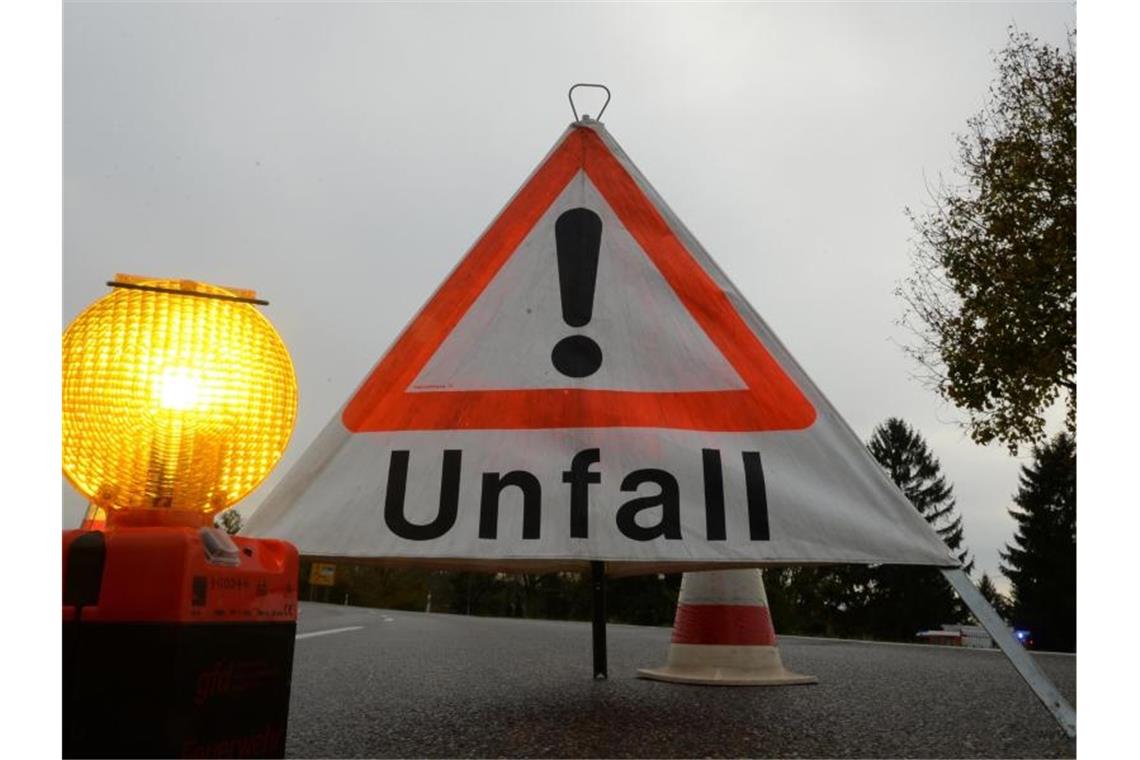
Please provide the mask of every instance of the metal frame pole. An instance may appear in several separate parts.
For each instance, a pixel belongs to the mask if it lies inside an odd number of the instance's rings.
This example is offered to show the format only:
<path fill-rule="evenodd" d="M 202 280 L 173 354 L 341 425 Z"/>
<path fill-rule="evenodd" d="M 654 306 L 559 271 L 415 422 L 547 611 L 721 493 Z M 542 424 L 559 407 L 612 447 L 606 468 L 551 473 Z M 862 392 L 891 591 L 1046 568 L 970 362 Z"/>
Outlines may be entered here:
<path fill-rule="evenodd" d="M 608 670 L 606 640 L 605 570 L 605 562 L 597 561 L 591 561 L 591 568 L 593 599 L 593 619 L 592 623 L 593 645 L 593 671 L 595 680 L 608 680 Z"/>
<path fill-rule="evenodd" d="M 1055 718 L 1062 729 L 1069 738 L 1076 739 L 1076 714 L 1073 708 L 1048 678 L 974 585 L 962 568 L 942 569 L 944 576 L 1030 688 Z"/>

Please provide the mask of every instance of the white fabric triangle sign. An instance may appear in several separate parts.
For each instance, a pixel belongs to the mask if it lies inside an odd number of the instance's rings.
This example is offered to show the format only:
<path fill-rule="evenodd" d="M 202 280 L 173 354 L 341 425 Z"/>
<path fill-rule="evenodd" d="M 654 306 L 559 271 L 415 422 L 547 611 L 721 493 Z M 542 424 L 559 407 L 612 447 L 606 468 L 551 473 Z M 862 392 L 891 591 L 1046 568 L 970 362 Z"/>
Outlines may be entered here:
<path fill-rule="evenodd" d="M 605 560 L 609 575 L 745 566 L 833 562 L 957 565 L 948 549 L 885 475 L 807 376 L 598 122 L 579 122 L 571 127 L 291 471 L 252 516 L 245 532 L 291 540 L 306 556 L 355 558 L 438 567 L 543 571 L 585 568 L 590 560 Z"/>

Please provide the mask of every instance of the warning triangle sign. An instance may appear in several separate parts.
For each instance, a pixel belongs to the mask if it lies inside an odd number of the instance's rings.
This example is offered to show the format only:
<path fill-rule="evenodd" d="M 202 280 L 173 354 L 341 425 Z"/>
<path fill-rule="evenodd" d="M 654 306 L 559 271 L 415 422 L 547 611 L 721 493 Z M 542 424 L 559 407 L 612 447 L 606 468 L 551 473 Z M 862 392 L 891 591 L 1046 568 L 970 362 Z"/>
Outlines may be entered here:
<path fill-rule="evenodd" d="M 641 427 L 745 431 L 801 429 L 813 422 L 815 410 L 748 325 L 727 292 L 680 241 L 658 209 L 594 129 L 582 127 L 568 133 L 427 304 L 349 402 L 343 423 L 354 432 L 401 430 Z"/>
<path fill-rule="evenodd" d="M 568 130 L 311 446 L 252 515 L 244 532 L 291 540 L 304 555 L 450 568 L 533 571 L 580 570 L 601 559 L 610 575 L 799 563 L 895 563 L 954 566 L 953 555 L 873 460 L 859 440 L 761 319 L 598 122 L 581 121 Z"/>

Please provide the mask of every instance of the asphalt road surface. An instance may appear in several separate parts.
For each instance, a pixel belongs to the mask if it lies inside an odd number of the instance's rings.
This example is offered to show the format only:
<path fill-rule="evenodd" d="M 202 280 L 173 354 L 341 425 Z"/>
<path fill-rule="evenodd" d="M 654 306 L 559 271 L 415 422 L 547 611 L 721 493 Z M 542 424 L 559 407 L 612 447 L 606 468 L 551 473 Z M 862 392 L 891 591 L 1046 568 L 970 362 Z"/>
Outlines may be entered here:
<path fill-rule="evenodd" d="M 677 685 L 635 678 L 637 668 L 664 664 L 670 629 L 608 625 L 609 681 L 593 681 L 590 624 L 428 614 L 302 603 L 296 644 L 287 757 L 1075 757 L 1075 747 L 1003 657 L 995 651 L 780 637 L 781 654 L 789 669 L 819 677 L 819 685 L 775 687 L 710 687 Z M 1073 656 L 1041 654 L 1036 659 L 1070 701 L 1075 704 L 1076 660 Z"/>

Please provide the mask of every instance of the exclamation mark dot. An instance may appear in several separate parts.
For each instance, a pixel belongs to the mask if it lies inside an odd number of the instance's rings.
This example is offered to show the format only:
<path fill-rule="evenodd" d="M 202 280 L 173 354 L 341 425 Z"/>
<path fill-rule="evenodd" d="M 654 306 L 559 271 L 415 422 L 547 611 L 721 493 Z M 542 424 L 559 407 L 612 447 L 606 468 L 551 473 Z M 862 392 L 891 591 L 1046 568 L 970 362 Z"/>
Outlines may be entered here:
<path fill-rule="evenodd" d="M 587 208 L 576 208 L 564 212 L 556 221 L 555 230 L 558 270 L 563 319 L 570 327 L 582 327 L 591 322 L 601 239 L 602 221 L 597 214 Z M 551 357 L 554 367 L 565 376 L 576 378 L 586 377 L 595 373 L 602 365 L 602 350 L 595 341 L 584 335 L 571 335 L 561 340 L 554 346 Z"/>

